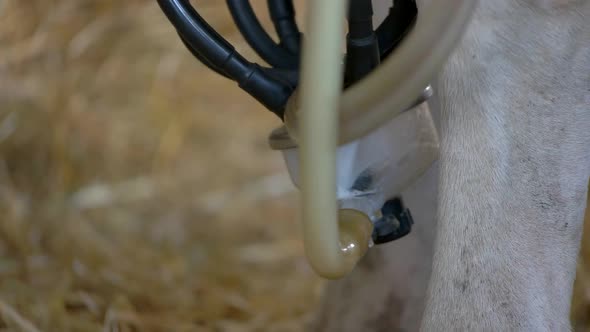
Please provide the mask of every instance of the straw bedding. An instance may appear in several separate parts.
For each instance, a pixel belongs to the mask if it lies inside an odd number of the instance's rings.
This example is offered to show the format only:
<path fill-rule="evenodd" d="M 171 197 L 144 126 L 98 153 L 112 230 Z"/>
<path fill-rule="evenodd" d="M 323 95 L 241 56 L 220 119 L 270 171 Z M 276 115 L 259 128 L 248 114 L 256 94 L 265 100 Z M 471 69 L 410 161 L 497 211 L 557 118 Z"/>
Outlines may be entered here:
<path fill-rule="evenodd" d="M 199 65 L 183 47 L 154 2 L 149 0 L 9 0 L 0 2 L 0 242 L 0 331 L 301 331 L 315 310 L 323 285 L 306 264 L 296 221 L 297 199 L 278 153 L 268 150 L 266 136 L 279 122 L 230 82 Z M 256 58 L 240 38 L 222 1 L 206 0 L 198 2 L 204 16 L 248 57 Z M 583 264 L 576 292 L 574 315 L 577 322 L 587 321 L 589 290 Z M 263 1 L 254 1 L 266 26 L 270 27 Z M 590 257 L 590 249 L 584 247 L 584 257 Z"/>

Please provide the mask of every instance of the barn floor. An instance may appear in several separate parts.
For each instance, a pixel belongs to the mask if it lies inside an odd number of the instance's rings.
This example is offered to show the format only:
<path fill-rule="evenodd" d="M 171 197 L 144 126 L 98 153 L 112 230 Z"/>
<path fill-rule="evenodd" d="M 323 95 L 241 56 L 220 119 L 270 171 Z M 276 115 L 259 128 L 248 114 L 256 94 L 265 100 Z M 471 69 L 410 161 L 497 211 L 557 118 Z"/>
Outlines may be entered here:
<path fill-rule="evenodd" d="M 153 0 L 149 0 L 9 0 L 0 2 L 0 210 L 0 331 L 301 331 L 316 306 L 324 284 L 305 263 L 296 217 L 297 199 L 278 153 L 268 150 L 266 136 L 279 122 L 231 83 L 199 65 L 183 47 Z M 256 58 L 239 36 L 222 1 L 202 0 L 199 5 L 204 17 L 251 59 Z M 590 288 L 582 260 L 574 307 L 574 320 L 585 324 L 589 316 Z M 270 28 L 263 0 L 253 2 Z M 590 260 L 590 246 L 584 245 L 583 255 Z"/>

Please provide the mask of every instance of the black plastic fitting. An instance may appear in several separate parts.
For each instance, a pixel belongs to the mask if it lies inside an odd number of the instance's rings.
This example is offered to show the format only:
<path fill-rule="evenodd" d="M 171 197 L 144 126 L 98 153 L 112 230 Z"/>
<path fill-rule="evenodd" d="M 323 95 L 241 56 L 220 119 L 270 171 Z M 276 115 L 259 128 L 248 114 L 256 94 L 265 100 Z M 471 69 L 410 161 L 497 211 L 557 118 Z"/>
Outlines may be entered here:
<path fill-rule="evenodd" d="M 410 233 L 414 222 L 410 210 L 405 207 L 401 198 L 397 197 L 386 202 L 381 210 L 382 218 L 375 222 L 372 237 L 373 242 L 377 245 L 387 243 L 402 238 Z"/>

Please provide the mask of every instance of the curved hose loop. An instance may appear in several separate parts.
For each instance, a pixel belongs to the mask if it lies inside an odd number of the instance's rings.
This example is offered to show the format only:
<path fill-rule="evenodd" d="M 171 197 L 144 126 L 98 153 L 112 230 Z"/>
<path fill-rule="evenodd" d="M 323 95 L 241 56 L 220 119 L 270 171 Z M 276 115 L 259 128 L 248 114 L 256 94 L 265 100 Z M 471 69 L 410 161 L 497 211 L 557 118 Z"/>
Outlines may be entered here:
<path fill-rule="evenodd" d="M 227 0 L 227 4 L 233 19 L 238 27 L 239 30 L 248 43 L 257 53 L 264 60 L 273 67 L 284 69 L 295 69 L 299 67 L 299 56 L 290 52 L 279 44 L 275 43 L 261 25 L 257 18 L 249 0 Z"/>
<path fill-rule="evenodd" d="M 396 56 L 390 57 L 379 67 L 340 96 L 342 83 L 341 56 L 340 51 L 343 45 L 342 20 L 345 14 L 346 0 L 324 0 L 310 2 L 307 13 L 306 37 L 303 42 L 302 71 L 300 89 L 300 100 L 292 104 L 300 103 L 301 109 L 297 114 L 298 107 L 288 108 L 285 116 L 286 126 L 291 137 L 299 138 L 303 229 L 306 254 L 311 265 L 319 275 L 329 278 L 340 278 L 351 270 L 367 249 L 368 240 L 364 240 L 362 231 L 353 232 L 354 236 L 343 243 L 341 220 L 338 215 L 336 189 L 336 149 L 339 144 L 346 143 L 365 135 L 408 108 L 434 77 L 457 43 L 470 17 L 476 3 L 472 0 L 434 1 L 422 13 L 415 26 L 395 52 Z M 357 214 L 345 222 L 360 226 L 351 228 L 361 229 L 367 218 Z M 354 255 L 347 255 L 346 247 L 358 248 Z"/>
<path fill-rule="evenodd" d="M 433 1 L 422 12 L 414 27 L 395 50 L 395 56 L 390 56 L 375 70 L 365 77 L 363 81 L 344 92 L 341 102 L 339 125 L 340 130 L 339 143 L 343 144 L 362 137 L 378 127 L 386 121 L 398 115 L 404 110 L 408 110 L 417 98 L 434 78 L 462 36 L 464 30 L 470 19 L 476 5 L 477 0 L 454 0 L 452 1 Z"/>
<path fill-rule="evenodd" d="M 338 145 L 345 144 L 364 136 L 389 120 L 414 106 L 417 98 L 423 94 L 425 89 L 433 79 L 461 37 L 478 0 L 454 0 L 452 1 L 431 1 L 427 8 L 422 9 L 420 16 L 413 28 L 395 50 L 395 56 L 389 56 L 379 66 L 360 81 L 343 92 L 339 105 L 339 130 Z M 298 92 L 290 98 L 285 115 L 285 125 L 291 138 L 297 142 L 299 136 L 300 108 L 302 101 Z M 323 71 L 316 73 L 315 79 L 322 79 Z M 305 84 L 302 80 L 301 85 Z"/>

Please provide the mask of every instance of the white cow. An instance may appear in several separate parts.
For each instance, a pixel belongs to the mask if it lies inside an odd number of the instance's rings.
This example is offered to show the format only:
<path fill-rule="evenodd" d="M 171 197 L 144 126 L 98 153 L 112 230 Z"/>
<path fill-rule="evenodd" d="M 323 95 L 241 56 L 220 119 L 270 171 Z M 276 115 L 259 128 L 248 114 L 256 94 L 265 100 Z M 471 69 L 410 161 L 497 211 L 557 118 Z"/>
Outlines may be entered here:
<path fill-rule="evenodd" d="M 443 69 L 434 87 L 437 94 L 431 104 L 438 119 L 441 137 L 440 160 L 416 183 L 403 194 L 416 222 L 413 233 L 401 240 L 372 249 L 353 273 L 345 279 L 330 284 L 318 319 L 312 329 L 319 331 L 387 331 L 404 330 L 445 331 L 457 330 L 480 331 L 528 330 L 533 331 L 570 331 L 569 312 L 590 172 L 590 0 L 490 0 L 480 2 L 460 44 Z"/>

